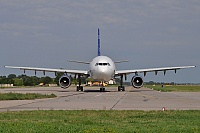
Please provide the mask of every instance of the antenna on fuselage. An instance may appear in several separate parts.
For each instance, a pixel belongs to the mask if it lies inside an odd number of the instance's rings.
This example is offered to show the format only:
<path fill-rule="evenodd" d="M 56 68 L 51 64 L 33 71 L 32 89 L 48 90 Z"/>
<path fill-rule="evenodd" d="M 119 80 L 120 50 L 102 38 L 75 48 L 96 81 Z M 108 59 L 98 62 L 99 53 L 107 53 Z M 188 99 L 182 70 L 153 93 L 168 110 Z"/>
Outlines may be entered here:
<path fill-rule="evenodd" d="M 98 27 L 98 56 L 102 55 L 100 53 L 100 31 Z"/>

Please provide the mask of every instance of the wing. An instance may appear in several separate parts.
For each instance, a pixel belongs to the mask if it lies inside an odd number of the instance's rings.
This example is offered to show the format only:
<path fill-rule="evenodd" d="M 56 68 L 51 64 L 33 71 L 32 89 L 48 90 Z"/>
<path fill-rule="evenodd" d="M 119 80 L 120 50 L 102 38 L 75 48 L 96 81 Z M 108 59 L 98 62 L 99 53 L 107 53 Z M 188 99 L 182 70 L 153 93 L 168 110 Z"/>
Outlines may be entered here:
<path fill-rule="evenodd" d="M 43 68 L 29 67 L 23 67 L 9 66 L 5 66 L 5 68 L 11 68 L 23 70 L 25 71 L 26 70 L 32 70 L 36 72 L 37 71 L 43 71 L 44 73 L 47 72 L 56 72 L 54 73 L 59 72 L 60 72 L 72 74 L 88 75 L 89 75 L 88 72 L 89 71 L 79 70 L 71 70 L 61 69 L 57 69 Z"/>
<path fill-rule="evenodd" d="M 164 71 L 164 74 L 166 74 L 166 71 L 171 70 L 175 70 L 175 74 L 176 72 L 176 71 L 180 69 L 190 68 L 197 67 L 195 66 L 181 66 L 179 67 L 168 67 L 156 68 L 142 69 L 128 70 L 124 70 L 116 71 L 115 74 L 116 76 L 120 75 L 124 75 L 134 73 L 144 73 L 144 76 L 146 76 L 146 73 L 149 72 L 155 72 L 156 76 L 157 74 L 157 72 L 160 71 Z"/>

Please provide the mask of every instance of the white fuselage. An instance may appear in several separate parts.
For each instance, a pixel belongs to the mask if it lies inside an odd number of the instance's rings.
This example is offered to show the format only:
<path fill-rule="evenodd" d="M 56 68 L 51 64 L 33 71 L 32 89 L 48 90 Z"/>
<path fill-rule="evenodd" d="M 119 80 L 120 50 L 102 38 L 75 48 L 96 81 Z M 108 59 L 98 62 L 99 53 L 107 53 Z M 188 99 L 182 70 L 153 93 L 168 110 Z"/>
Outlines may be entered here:
<path fill-rule="evenodd" d="M 90 64 L 90 69 L 89 73 L 92 79 L 96 80 L 97 81 L 108 81 L 114 78 L 116 69 L 115 66 L 114 62 L 108 57 L 106 56 L 98 56 L 93 59 L 93 60 Z"/>

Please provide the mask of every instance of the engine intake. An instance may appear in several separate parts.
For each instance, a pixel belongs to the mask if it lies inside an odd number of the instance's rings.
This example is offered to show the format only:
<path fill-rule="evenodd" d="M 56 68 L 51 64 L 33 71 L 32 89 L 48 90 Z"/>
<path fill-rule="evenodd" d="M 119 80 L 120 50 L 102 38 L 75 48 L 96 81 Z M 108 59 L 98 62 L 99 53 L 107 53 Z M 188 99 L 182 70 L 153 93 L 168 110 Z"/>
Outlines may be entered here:
<path fill-rule="evenodd" d="M 63 88 L 65 89 L 69 87 L 71 84 L 71 77 L 67 75 L 62 75 L 64 76 L 60 77 L 59 81 L 59 85 Z"/>
<path fill-rule="evenodd" d="M 132 86 L 136 88 L 139 88 L 143 86 L 143 80 L 141 76 L 135 75 L 134 77 L 133 75 L 131 82 L 132 82 Z"/>

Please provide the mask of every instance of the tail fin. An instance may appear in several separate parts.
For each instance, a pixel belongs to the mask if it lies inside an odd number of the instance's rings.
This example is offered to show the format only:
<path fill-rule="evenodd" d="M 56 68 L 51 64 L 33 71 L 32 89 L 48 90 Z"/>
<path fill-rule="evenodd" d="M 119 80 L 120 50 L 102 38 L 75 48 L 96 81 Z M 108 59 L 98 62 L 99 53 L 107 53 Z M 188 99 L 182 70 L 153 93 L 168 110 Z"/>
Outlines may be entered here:
<path fill-rule="evenodd" d="M 100 31 L 98 27 L 98 56 L 102 55 L 100 53 Z"/>

